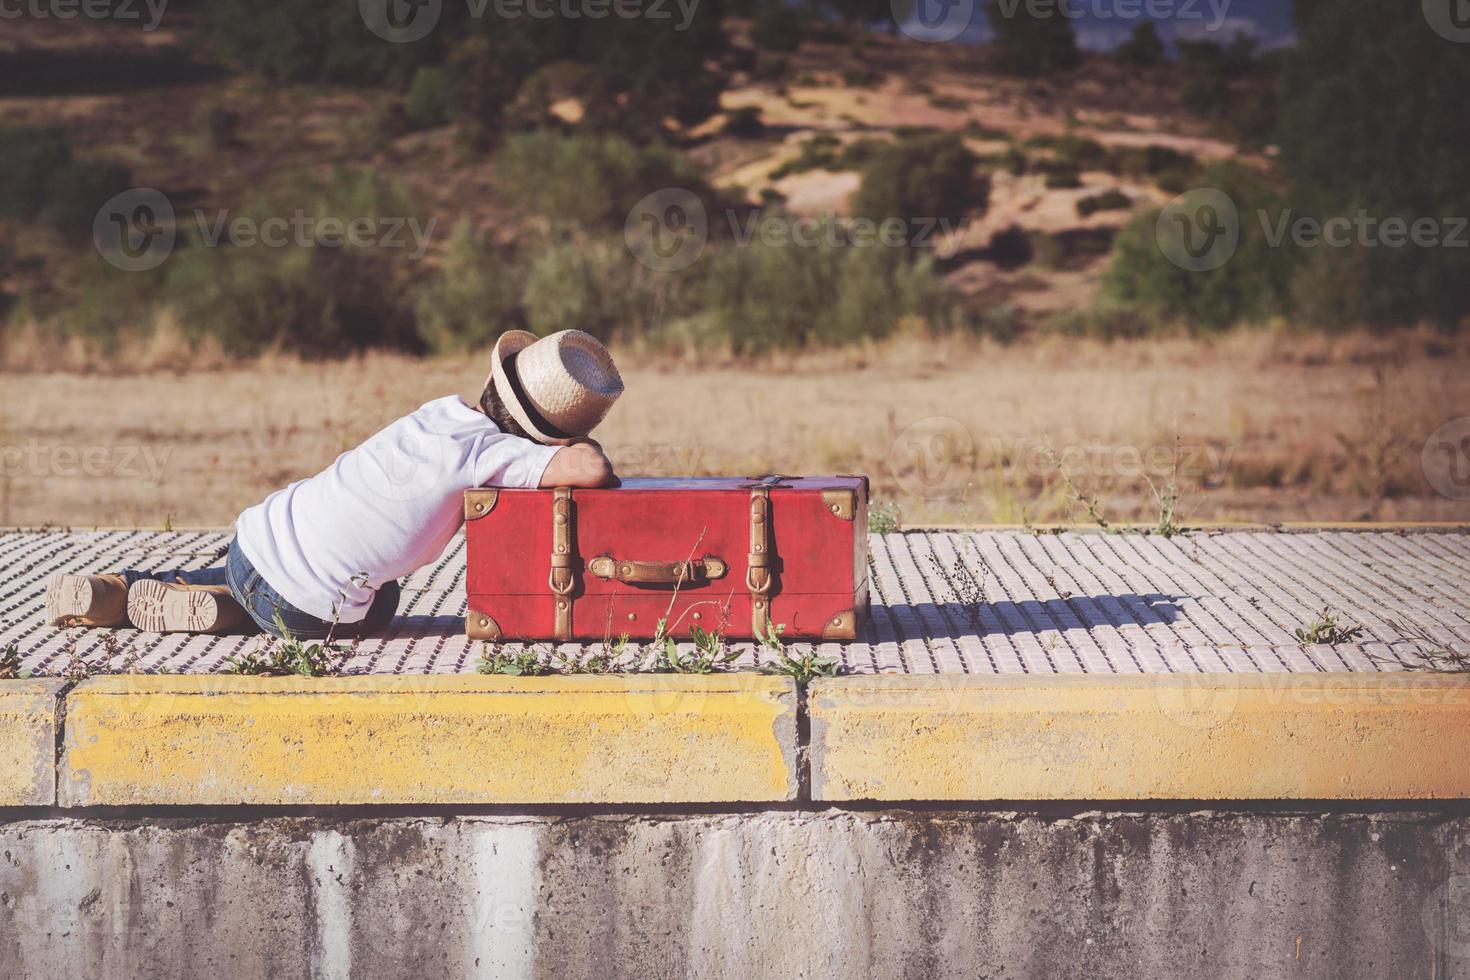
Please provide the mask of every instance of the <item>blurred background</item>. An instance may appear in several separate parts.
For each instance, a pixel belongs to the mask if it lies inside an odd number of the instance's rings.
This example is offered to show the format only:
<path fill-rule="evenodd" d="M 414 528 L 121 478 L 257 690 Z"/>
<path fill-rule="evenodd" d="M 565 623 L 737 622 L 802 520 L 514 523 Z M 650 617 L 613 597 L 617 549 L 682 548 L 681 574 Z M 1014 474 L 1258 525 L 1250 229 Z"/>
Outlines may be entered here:
<path fill-rule="evenodd" d="M 221 526 L 278 486 L 313 473 L 390 419 L 448 391 L 478 397 L 494 336 L 507 328 L 588 330 L 615 347 L 629 390 L 599 435 L 624 474 L 865 472 L 874 479 L 878 524 L 1140 522 L 1160 532 L 1219 521 L 1470 520 L 1470 190 L 1465 92 L 1470 91 L 1470 24 L 1453 1 L 1297 0 L 808 0 L 20 0 L 0 10 L 0 525 Z"/>

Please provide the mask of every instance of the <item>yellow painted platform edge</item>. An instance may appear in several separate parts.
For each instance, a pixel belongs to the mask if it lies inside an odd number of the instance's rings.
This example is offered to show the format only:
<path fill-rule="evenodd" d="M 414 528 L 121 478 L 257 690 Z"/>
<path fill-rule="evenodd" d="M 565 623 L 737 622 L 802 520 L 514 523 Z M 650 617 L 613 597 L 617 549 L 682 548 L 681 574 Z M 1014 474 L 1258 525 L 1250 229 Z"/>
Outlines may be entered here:
<path fill-rule="evenodd" d="M 60 679 L 29 678 L 14 680 L 0 680 L 0 806 L 52 806 L 56 799 L 56 755 L 57 729 L 61 714 L 61 694 L 66 682 Z"/>
<path fill-rule="evenodd" d="M 777 802 L 795 799 L 799 783 L 796 685 L 789 677 L 754 675 L 652 675 L 528 678 L 469 675 L 369 676 L 314 679 L 198 676 L 113 676 L 88 679 L 69 692 L 58 783 L 62 806 L 129 805 L 307 804 L 312 805 L 480 803 L 511 804 Z"/>
<path fill-rule="evenodd" d="M 1307 674 L 1013 675 L 947 677 L 943 675 L 864 676 L 816 680 L 809 691 L 813 799 L 823 801 L 1470 799 L 1470 674 L 1344 673 Z"/>

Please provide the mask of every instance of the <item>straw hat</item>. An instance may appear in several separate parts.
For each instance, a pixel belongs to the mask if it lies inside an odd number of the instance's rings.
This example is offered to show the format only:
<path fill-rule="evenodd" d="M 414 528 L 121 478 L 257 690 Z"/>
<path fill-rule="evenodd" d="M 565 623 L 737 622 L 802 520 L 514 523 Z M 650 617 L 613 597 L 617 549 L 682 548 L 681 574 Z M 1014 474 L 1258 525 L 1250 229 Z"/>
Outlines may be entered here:
<path fill-rule="evenodd" d="M 511 330 L 497 339 L 492 358 L 492 375 L 511 415 L 535 438 L 549 444 L 564 443 L 587 434 L 602 420 L 623 389 L 623 382 L 609 352 L 599 340 L 580 330 L 565 330 L 540 338 L 524 330 Z"/>

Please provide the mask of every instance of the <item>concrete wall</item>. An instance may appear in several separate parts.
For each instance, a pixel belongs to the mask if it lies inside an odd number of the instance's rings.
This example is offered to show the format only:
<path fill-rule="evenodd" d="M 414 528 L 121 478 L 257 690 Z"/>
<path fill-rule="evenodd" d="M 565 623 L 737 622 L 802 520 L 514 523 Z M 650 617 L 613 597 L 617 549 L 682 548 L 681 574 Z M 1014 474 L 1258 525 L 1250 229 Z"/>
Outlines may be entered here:
<path fill-rule="evenodd" d="M 1470 978 L 1470 816 L 1454 808 L 1372 815 L 1218 811 L 1051 816 L 982 810 L 963 812 L 756 810 L 741 813 L 529 816 L 362 816 L 362 811 L 230 821 L 167 815 L 48 816 L 0 822 L 0 977 L 308 977 L 817 977 Z"/>

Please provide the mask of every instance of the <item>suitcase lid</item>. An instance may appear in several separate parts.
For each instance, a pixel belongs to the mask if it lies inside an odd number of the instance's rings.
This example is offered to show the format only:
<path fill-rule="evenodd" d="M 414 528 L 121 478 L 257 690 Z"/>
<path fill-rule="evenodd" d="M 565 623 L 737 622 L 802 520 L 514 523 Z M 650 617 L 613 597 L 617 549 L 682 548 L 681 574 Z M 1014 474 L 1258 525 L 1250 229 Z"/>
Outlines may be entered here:
<path fill-rule="evenodd" d="M 619 487 L 609 488 L 614 491 L 661 491 L 706 490 L 748 492 L 751 488 L 766 484 L 775 489 L 815 490 L 857 488 L 865 482 L 865 477 L 848 475 L 791 477 L 774 475 L 757 477 L 732 477 L 716 476 L 694 477 L 632 477 L 623 479 Z"/>

